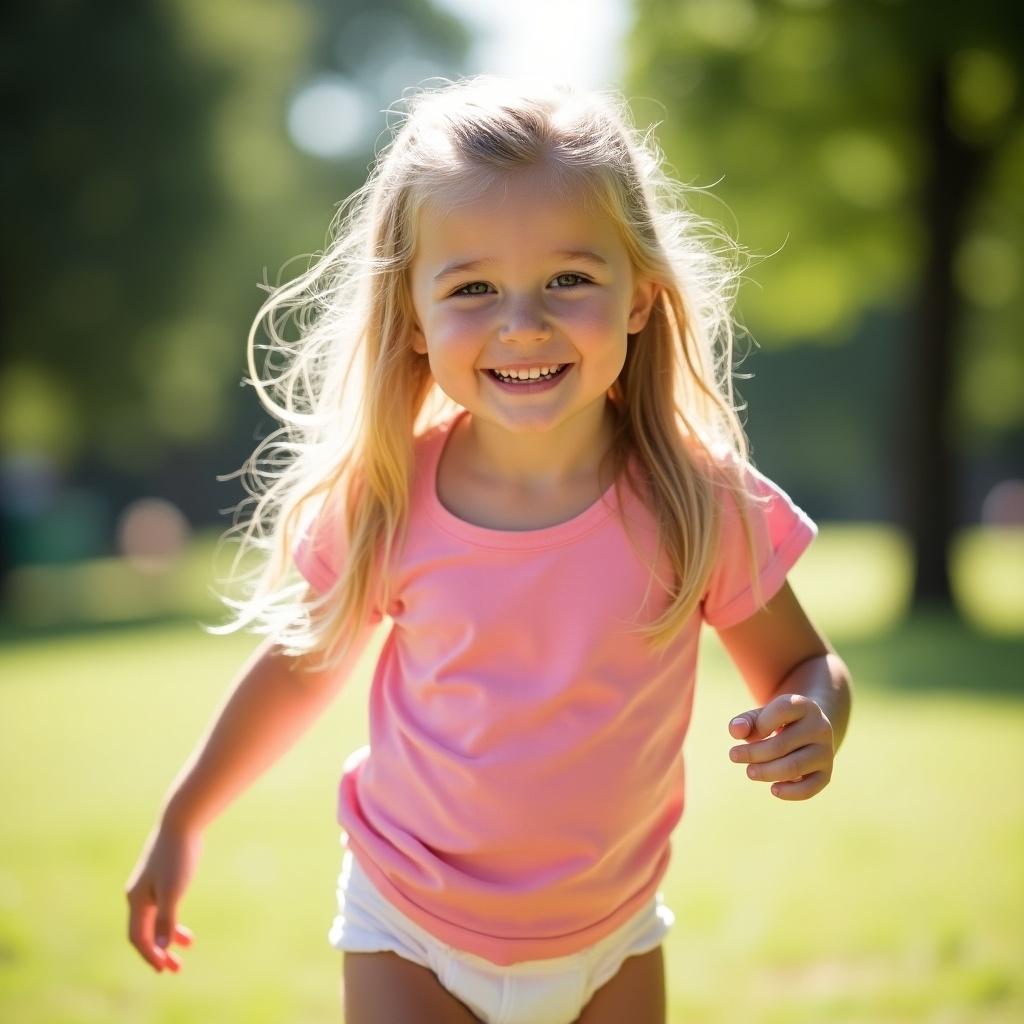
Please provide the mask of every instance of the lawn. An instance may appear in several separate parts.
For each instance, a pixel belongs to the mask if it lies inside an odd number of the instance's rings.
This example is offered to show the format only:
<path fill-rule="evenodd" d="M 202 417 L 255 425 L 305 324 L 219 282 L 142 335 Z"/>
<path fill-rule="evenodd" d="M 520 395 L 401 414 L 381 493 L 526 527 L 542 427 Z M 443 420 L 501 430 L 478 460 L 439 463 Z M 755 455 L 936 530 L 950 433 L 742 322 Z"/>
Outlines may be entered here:
<path fill-rule="evenodd" d="M 1003 603 L 990 635 L 940 615 L 884 628 L 899 616 L 906 571 L 887 537 L 826 528 L 792 575 L 795 590 L 850 664 L 855 683 L 853 718 L 829 788 L 806 803 L 779 802 L 728 760 L 728 717 L 754 705 L 710 629 L 705 633 L 694 718 L 687 741 L 688 801 L 662 891 L 677 920 L 665 943 L 671 1022 L 818 1024 L 822 1022 L 992 1024 L 1024 1019 L 1024 801 L 1023 641 Z M 187 622 L 8 640 L 0 653 L 0 717 L 6 724 L 0 760 L 9 805 L 0 873 L 0 1018 L 25 1024 L 338 1021 L 339 954 L 326 943 L 341 852 L 334 811 L 336 781 L 345 755 L 367 741 L 366 701 L 376 642 L 339 698 L 304 738 L 209 829 L 198 873 L 180 908 L 180 920 L 197 934 L 180 974 L 156 974 L 128 944 L 124 886 L 165 789 L 198 739 L 255 638 L 213 638 Z M 958 571 L 960 593 L 991 600 L 986 573 L 1012 590 L 1020 578 L 997 568 L 1011 559 L 966 547 Z M 974 604 L 969 618 L 984 619 L 984 607 Z"/>

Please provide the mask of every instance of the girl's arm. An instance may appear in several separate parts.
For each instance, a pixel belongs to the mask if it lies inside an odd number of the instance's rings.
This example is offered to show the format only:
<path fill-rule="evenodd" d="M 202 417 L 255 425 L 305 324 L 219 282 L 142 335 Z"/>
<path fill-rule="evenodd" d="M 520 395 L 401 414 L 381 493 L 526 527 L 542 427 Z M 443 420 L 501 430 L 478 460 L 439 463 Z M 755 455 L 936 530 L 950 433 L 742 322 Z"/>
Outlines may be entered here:
<path fill-rule="evenodd" d="M 268 639 L 261 643 L 242 667 L 204 737 L 174 780 L 163 805 L 161 825 L 189 832 L 201 831 L 261 774 L 291 748 L 300 737 L 327 708 L 348 675 L 349 664 L 332 672 L 303 672 L 296 659 L 282 655 L 279 648 Z"/>
<path fill-rule="evenodd" d="M 848 667 L 808 619 L 787 580 L 763 609 L 733 627 L 717 630 L 721 642 L 740 671 L 752 695 L 764 706 L 734 717 L 728 727 L 734 739 L 746 739 L 746 745 L 731 748 L 731 760 L 748 764 L 748 778 L 774 783 L 772 793 L 783 799 L 806 799 L 823 789 L 831 779 L 834 757 L 846 733 L 851 707 L 851 679 Z"/>
<path fill-rule="evenodd" d="M 299 661 L 282 654 L 279 647 L 265 639 L 245 663 L 213 723 L 169 791 L 159 821 L 151 832 L 125 889 L 130 908 L 129 940 L 154 970 L 180 970 L 182 961 L 169 950 L 172 943 L 191 946 L 193 933 L 177 920 L 177 906 L 198 864 L 205 827 L 264 770 L 280 757 L 324 710 L 346 678 L 359 653 L 357 644 L 339 670 L 311 672 Z"/>

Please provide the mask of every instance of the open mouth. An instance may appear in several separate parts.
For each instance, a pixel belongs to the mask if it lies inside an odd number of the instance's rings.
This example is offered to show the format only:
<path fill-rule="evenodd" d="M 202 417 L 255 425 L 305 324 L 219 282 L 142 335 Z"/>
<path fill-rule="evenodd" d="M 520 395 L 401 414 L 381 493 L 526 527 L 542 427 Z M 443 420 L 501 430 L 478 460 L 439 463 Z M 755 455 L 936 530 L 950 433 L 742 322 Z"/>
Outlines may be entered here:
<path fill-rule="evenodd" d="M 500 383 L 512 387 L 520 386 L 525 387 L 547 383 L 560 377 L 572 364 L 561 364 L 555 372 L 540 376 L 536 378 L 531 378 L 524 380 L 516 378 L 504 377 L 497 373 L 493 368 L 486 371 L 496 380 Z"/>

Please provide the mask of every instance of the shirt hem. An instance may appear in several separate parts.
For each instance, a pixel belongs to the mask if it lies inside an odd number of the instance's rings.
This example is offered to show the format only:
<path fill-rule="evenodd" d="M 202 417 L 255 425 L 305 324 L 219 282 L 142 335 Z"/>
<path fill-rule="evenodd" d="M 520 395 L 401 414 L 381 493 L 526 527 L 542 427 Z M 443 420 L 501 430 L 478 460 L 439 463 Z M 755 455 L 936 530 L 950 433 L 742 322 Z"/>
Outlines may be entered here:
<path fill-rule="evenodd" d="M 499 966 L 509 966 L 519 963 L 573 955 L 598 942 L 631 919 L 649 901 L 655 897 L 668 865 L 668 850 L 651 880 L 646 886 L 610 915 L 594 925 L 567 934 L 544 939 L 496 937 L 465 929 L 436 917 L 403 896 L 367 857 L 359 857 L 358 848 L 349 835 L 349 843 L 363 870 L 384 897 L 400 912 L 440 941 L 458 951 L 473 954 Z"/>

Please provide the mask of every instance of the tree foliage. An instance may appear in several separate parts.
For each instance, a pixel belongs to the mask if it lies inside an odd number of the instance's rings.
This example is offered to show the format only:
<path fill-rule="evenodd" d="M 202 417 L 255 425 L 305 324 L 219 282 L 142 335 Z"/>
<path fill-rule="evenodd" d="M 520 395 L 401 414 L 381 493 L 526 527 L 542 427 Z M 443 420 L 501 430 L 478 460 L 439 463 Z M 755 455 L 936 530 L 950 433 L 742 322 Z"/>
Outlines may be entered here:
<path fill-rule="evenodd" d="M 644 96 L 644 116 L 665 121 L 659 134 L 683 181 L 713 188 L 725 207 L 706 203 L 701 211 L 723 220 L 745 246 L 770 257 L 750 271 L 738 307 L 756 338 L 771 347 L 804 340 L 836 345 L 847 338 L 870 309 L 903 308 L 919 283 L 929 241 L 923 201 L 934 153 L 926 119 L 930 76 L 938 69 L 949 87 L 945 115 L 952 136 L 978 160 L 978 176 L 958 213 L 964 225 L 950 258 L 960 314 L 954 400 L 960 435 L 984 439 L 1024 423 L 1024 351 L 1018 329 L 1024 312 L 1021 258 L 1024 221 L 1024 127 L 1021 74 L 1024 24 L 1019 3 L 984 0 L 969 4 L 915 0 L 636 0 L 627 85 L 630 95 Z"/>

